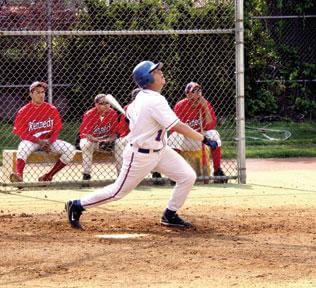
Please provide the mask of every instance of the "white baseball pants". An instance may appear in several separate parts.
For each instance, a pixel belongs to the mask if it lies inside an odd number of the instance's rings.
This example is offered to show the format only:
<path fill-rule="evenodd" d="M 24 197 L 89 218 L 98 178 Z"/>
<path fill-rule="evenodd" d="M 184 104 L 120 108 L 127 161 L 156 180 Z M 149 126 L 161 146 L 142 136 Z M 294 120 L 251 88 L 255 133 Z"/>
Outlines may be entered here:
<path fill-rule="evenodd" d="M 67 164 L 72 161 L 73 158 L 76 152 L 76 150 L 74 146 L 67 142 L 61 140 L 57 140 L 51 144 L 50 147 L 52 152 L 55 153 L 61 154 L 60 160 L 65 164 Z M 18 146 L 17 159 L 22 159 L 26 161 L 30 154 L 35 151 L 39 150 L 40 146 L 40 145 L 27 140 L 22 140 Z"/>
<path fill-rule="evenodd" d="M 125 196 L 130 192 L 153 170 L 161 173 L 165 175 L 176 182 L 169 200 L 167 208 L 173 211 L 176 211 L 182 207 L 196 179 L 196 174 L 189 164 L 176 152 L 168 146 L 158 152 L 151 151 L 149 154 L 138 152 L 138 147 L 132 147 L 128 144 L 125 148 L 123 154 L 123 165 L 118 177 L 114 183 L 87 195 L 80 199 L 83 208 L 88 208 L 113 201 L 119 200 Z"/>

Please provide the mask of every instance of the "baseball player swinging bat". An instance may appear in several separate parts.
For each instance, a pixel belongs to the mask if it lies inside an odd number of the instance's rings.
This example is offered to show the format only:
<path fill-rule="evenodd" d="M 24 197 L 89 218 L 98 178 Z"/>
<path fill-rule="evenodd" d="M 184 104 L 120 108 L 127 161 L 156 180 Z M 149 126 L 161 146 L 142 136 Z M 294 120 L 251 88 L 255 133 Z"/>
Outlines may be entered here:
<path fill-rule="evenodd" d="M 114 108 L 124 115 L 125 115 L 125 111 L 115 98 L 110 94 L 106 94 L 105 97 L 106 102 L 107 102 Z"/>
<path fill-rule="evenodd" d="M 207 166 L 206 153 L 206 148 L 204 143 L 203 142 L 201 147 L 202 155 L 202 171 L 204 184 L 209 184 L 209 179 Z M 203 120 L 202 113 L 200 110 L 199 114 L 200 126 L 201 133 L 203 134 L 204 131 L 203 126 Z"/>

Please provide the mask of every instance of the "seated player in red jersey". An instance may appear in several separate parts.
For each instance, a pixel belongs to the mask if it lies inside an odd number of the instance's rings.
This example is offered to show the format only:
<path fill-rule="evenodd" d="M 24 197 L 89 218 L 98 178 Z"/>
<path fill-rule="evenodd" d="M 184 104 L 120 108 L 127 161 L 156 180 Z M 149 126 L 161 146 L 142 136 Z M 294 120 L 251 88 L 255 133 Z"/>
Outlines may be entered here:
<path fill-rule="evenodd" d="M 61 119 L 58 111 L 55 106 L 44 101 L 47 84 L 44 82 L 35 81 L 37 82 L 32 83 L 29 90 L 31 101 L 20 109 L 17 113 L 14 124 L 13 133 L 19 136 L 22 140 L 18 147 L 16 165 L 16 173 L 12 173 L 10 176 L 10 182 L 23 182 L 23 173 L 28 156 L 33 152 L 37 150 L 42 150 L 48 153 L 51 152 L 57 153 L 61 155 L 60 159 L 59 159 L 50 171 L 39 178 L 38 181 L 51 181 L 54 175 L 69 163 L 73 159 L 75 152 L 75 147 L 67 142 L 57 139 L 60 131 L 63 128 Z"/>
<path fill-rule="evenodd" d="M 195 130 L 201 132 L 210 139 L 217 142 L 218 146 L 214 149 L 210 149 L 213 161 L 213 176 L 225 176 L 225 175 L 221 167 L 221 141 L 219 133 L 215 129 L 217 118 L 213 106 L 203 97 L 201 85 L 195 82 L 191 82 L 186 85 L 185 92 L 186 97 L 178 102 L 174 107 L 174 111 L 181 121 L 185 123 Z M 201 175 L 202 167 L 201 143 L 185 137 L 175 132 L 170 135 L 168 142 L 169 145 L 180 153 L 192 166 L 198 175 Z M 216 179 L 214 183 L 226 183 L 228 179 Z M 209 173 L 210 175 L 209 162 L 209 153 L 206 153 Z M 203 131 L 200 130 L 202 125 Z"/>
<path fill-rule="evenodd" d="M 91 180 L 91 175 L 93 156 L 93 152 L 96 150 L 105 150 L 107 146 L 113 144 L 115 140 L 118 136 L 118 115 L 116 111 L 109 106 L 111 105 L 107 103 L 105 99 L 105 94 L 99 94 L 95 97 L 94 102 L 95 106 L 84 113 L 82 122 L 80 128 L 80 149 L 82 150 L 83 160 L 83 180 Z"/>

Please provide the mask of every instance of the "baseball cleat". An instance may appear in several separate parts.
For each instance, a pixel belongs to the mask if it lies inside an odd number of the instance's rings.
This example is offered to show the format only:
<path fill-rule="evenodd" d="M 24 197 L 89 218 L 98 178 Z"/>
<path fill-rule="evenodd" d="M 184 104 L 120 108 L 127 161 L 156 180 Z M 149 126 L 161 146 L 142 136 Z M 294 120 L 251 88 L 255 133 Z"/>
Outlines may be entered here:
<path fill-rule="evenodd" d="M 10 176 L 10 181 L 13 182 L 23 182 L 23 178 L 19 175 L 15 173 L 11 173 Z"/>
<path fill-rule="evenodd" d="M 153 185 L 156 185 L 161 186 L 165 185 L 165 181 L 162 177 L 160 173 L 156 172 L 154 172 L 152 173 Z"/>
<path fill-rule="evenodd" d="M 23 182 L 23 177 L 15 173 L 11 173 L 10 176 L 10 182 Z M 23 189 L 23 186 L 17 186 L 18 189 Z"/>
<path fill-rule="evenodd" d="M 53 178 L 53 177 L 48 174 L 45 174 L 37 179 L 39 180 L 37 181 L 42 182 L 51 182 Z"/>
<path fill-rule="evenodd" d="M 83 176 L 83 180 L 91 180 L 91 175 L 89 174 L 85 174 L 84 172 Z"/>
<path fill-rule="evenodd" d="M 65 205 L 65 209 L 67 213 L 68 219 L 68 221 L 71 226 L 72 227 L 78 229 L 82 229 L 82 227 L 79 220 L 80 220 L 80 216 L 82 215 L 82 211 L 84 211 L 84 210 L 80 204 L 78 204 L 78 200 L 73 200 L 75 201 L 67 201 Z"/>
<path fill-rule="evenodd" d="M 175 213 L 175 214 L 170 217 L 170 215 L 167 219 L 167 216 L 164 214 L 161 219 L 160 224 L 161 222 L 161 225 L 173 227 L 184 228 L 189 228 L 194 226 L 189 222 L 186 221 L 181 218 Z"/>
<path fill-rule="evenodd" d="M 91 175 L 89 174 L 85 174 L 84 172 L 82 180 L 83 179 L 85 181 L 91 180 Z M 80 186 L 83 188 L 91 187 L 90 186 L 90 184 L 88 183 L 84 183 Z"/>
<path fill-rule="evenodd" d="M 219 168 L 215 173 L 214 171 L 214 176 L 226 176 L 221 168 Z M 216 179 L 215 178 L 214 183 L 219 184 L 223 184 L 228 182 L 228 179 Z"/>

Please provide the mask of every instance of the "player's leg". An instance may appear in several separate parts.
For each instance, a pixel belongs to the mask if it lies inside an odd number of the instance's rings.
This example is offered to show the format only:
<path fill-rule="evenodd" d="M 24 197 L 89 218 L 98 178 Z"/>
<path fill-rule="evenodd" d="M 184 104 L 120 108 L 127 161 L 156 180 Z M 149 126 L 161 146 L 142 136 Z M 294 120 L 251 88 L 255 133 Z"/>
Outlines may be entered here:
<path fill-rule="evenodd" d="M 117 172 L 117 174 L 118 176 L 122 167 L 123 161 L 123 152 L 125 147 L 127 143 L 127 141 L 126 137 L 122 137 L 124 138 L 120 138 L 116 139 L 114 147 L 114 154 L 116 163 L 115 164 Z"/>
<path fill-rule="evenodd" d="M 75 147 L 71 144 L 67 142 L 60 140 L 56 140 L 55 142 L 51 144 L 51 151 L 54 153 L 62 154 L 60 158 L 55 164 L 50 171 L 39 178 L 39 181 L 51 181 L 56 173 L 63 169 L 67 164 L 71 162 L 76 152 L 76 151 Z"/>
<path fill-rule="evenodd" d="M 158 164 L 154 169 L 155 171 L 159 171 L 164 174 L 169 178 L 175 181 L 177 183 L 174 187 L 166 209 L 163 215 L 161 220 L 161 224 L 170 226 L 183 227 L 188 227 L 192 226 L 190 222 L 185 221 L 179 217 L 176 213 L 183 205 L 196 180 L 196 174 L 190 165 L 186 162 L 184 158 L 171 148 L 166 146 Z"/>
<path fill-rule="evenodd" d="M 82 152 L 82 156 L 83 174 L 83 180 L 90 180 L 91 178 L 91 170 L 93 159 L 93 153 L 96 147 L 96 143 L 94 143 L 85 138 L 80 140 L 80 148 Z"/>
<path fill-rule="evenodd" d="M 81 228 L 79 221 L 80 216 L 83 211 L 89 208 L 121 199 L 136 187 L 150 172 L 156 165 L 159 160 L 159 153 L 154 153 L 146 154 L 138 152 L 135 148 L 128 146 L 124 149 L 123 156 L 123 163 L 122 168 L 118 177 L 114 183 L 97 190 L 95 192 L 88 194 L 80 199 L 69 201 L 66 204 L 66 208 L 68 215 L 68 220 L 72 227 L 77 228 Z"/>
<path fill-rule="evenodd" d="M 218 131 L 214 130 L 210 130 L 205 132 L 205 135 L 211 139 L 212 140 L 217 142 L 218 143 L 218 147 L 214 150 L 211 150 L 212 157 L 213 161 L 213 175 L 216 176 L 225 176 L 225 174 L 222 169 L 221 166 L 221 156 L 222 158 L 221 151 L 221 139 L 219 134 Z M 217 179 L 213 182 L 216 183 L 227 183 L 227 179 Z"/>
<path fill-rule="evenodd" d="M 23 180 L 23 174 L 25 166 L 26 161 L 30 154 L 38 149 L 39 149 L 39 144 L 37 144 L 27 140 L 22 140 L 24 141 L 21 141 L 18 147 L 16 163 L 16 173 L 12 173 L 10 176 L 10 181 L 13 182 L 22 182 Z"/>

